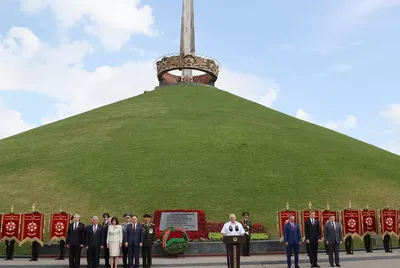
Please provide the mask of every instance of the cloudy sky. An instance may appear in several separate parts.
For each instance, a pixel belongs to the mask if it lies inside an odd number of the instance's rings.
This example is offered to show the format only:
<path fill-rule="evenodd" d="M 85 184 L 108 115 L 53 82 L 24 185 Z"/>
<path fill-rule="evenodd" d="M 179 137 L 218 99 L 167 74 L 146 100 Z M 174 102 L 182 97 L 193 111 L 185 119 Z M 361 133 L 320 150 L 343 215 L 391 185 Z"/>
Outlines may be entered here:
<path fill-rule="evenodd" d="M 290 115 L 343 133 L 391 151 L 400 154 L 400 94 L 399 81 L 400 43 L 400 0 L 313 0 L 303 1 L 281 0 L 253 0 L 246 4 L 237 0 L 195 0 L 196 46 L 197 53 L 217 58 L 223 66 L 217 86 L 238 95 Z M 33 128 L 153 89 L 157 84 L 153 63 L 160 55 L 179 52 L 181 0 L 0 0 L 0 138 L 4 138 Z"/>

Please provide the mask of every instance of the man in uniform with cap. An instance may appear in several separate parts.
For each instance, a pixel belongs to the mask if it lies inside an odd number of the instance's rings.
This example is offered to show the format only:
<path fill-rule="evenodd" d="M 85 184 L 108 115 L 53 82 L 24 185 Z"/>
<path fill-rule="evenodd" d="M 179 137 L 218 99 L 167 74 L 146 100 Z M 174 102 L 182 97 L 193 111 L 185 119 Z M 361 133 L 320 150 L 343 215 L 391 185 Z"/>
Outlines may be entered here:
<path fill-rule="evenodd" d="M 126 229 L 131 222 L 132 214 L 130 213 L 126 213 L 123 215 L 124 217 L 125 222 L 122 224 L 123 236 L 124 238 L 126 235 Z M 128 266 L 128 246 L 127 248 L 123 242 L 122 246 L 123 264 L 123 268 L 127 268 Z"/>
<path fill-rule="evenodd" d="M 143 235 L 142 255 L 143 263 L 143 268 L 151 268 L 152 262 L 152 252 L 153 244 L 156 240 L 156 233 L 155 226 L 151 221 L 152 216 L 148 214 L 144 214 Z"/>
<path fill-rule="evenodd" d="M 104 240 L 105 238 L 104 244 L 106 244 L 105 241 L 107 241 L 108 227 L 110 224 L 110 217 L 109 213 L 105 212 L 104 214 L 103 212 L 103 220 L 102 225 L 104 228 Z M 105 266 L 106 268 L 110 268 L 111 267 L 109 261 L 109 257 L 110 251 L 109 253 L 109 248 L 105 247 L 103 249 L 103 255 L 105 262 Z"/>
<path fill-rule="evenodd" d="M 5 260 L 13 260 L 14 249 L 15 245 L 15 240 L 7 240 L 5 241 L 6 249 L 6 256 Z"/>
<path fill-rule="evenodd" d="M 246 211 L 242 213 L 243 218 L 244 217 L 241 221 L 241 223 L 245 231 L 246 239 L 246 243 L 243 244 L 243 255 L 246 256 L 250 256 L 250 244 L 251 234 L 252 222 L 248 219 L 249 215 L 249 212 Z"/>

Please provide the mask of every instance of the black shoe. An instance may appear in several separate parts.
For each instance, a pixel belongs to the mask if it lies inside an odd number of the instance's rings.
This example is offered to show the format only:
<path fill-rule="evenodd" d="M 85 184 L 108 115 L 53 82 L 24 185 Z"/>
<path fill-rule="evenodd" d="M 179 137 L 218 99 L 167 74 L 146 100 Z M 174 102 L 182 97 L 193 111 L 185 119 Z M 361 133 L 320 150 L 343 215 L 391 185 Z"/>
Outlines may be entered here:
<path fill-rule="evenodd" d="M 10 259 L 8 258 L 3 259 L 6 261 Z"/>
<path fill-rule="evenodd" d="M 317 264 L 314 264 L 313 267 L 321 267 Z"/>
<path fill-rule="evenodd" d="M 331 267 L 336 267 L 332 264 L 330 264 Z"/>
<path fill-rule="evenodd" d="M 300 266 L 298 265 L 296 265 L 295 268 L 300 268 Z"/>
<path fill-rule="evenodd" d="M 336 267 L 341 267 L 341 265 L 340 264 L 336 264 Z"/>

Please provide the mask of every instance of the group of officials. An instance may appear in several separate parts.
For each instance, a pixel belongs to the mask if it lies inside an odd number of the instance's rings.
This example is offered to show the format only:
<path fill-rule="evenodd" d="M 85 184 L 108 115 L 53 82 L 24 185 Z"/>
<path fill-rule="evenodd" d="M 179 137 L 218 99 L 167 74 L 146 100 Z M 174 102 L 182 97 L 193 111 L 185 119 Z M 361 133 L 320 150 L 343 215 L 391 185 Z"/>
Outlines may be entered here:
<path fill-rule="evenodd" d="M 105 261 L 105 268 L 116 268 L 118 265 L 118 259 L 120 255 L 120 249 L 122 250 L 123 264 L 124 268 L 139 268 L 139 254 L 142 253 L 143 268 L 150 268 L 152 264 L 152 248 L 153 244 L 156 240 L 156 232 L 154 224 L 151 221 L 151 215 L 147 214 L 143 215 L 144 219 L 144 224 L 138 223 L 138 217 L 129 213 L 124 213 L 124 223 L 120 225 L 117 217 L 112 217 L 107 213 L 103 213 L 103 222 L 99 223 L 99 219 L 96 215 L 90 218 L 90 224 L 86 226 L 80 221 L 80 216 L 76 214 L 72 217 L 67 231 L 67 235 L 65 245 L 69 250 L 69 268 L 80 268 L 81 251 L 84 247 L 87 251 L 87 267 L 92 268 L 99 268 L 100 254 L 102 250 Z M 65 249 L 63 244 L 60 244 L 60 257 L 57 259 L 63 259 Z"/>
<path fill-rule="evenodd" d="M 335 216 L 331 215 L 329 221 L 325 223 L 323 228 L 325 244 L 327 245 L 329 258 L 330 267 L 340 267 L 339 248 L 340 245 L 343 241 L 342 227 L 340 223 L 335 221 Z M 305 242 L 307 246 L 308 255 L 310 260 L 311 267 L 319 267 L 317 254 L 318 252 L 318 246 L 321 241 L 320 223 L 315 217 L 315 212 L 310 212 L 310 218 L 305 223 Z M 301 234 L 299 225 L 295 223 L 293 215 L 289 217 L 289 221 L 284 225 L 284 240 L 287 250 L 287 262 L 288 268 L 291 268 L 291 259 L 292 253 L 294 254 L 295 268 L 299 268 L 299 250 L 301 243 Z"/>

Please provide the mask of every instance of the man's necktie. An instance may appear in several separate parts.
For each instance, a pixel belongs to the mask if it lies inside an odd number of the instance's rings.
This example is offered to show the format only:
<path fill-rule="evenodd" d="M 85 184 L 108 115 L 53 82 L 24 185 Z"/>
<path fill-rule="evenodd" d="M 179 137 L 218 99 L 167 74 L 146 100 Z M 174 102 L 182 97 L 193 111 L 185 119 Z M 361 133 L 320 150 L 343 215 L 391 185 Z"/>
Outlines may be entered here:
<path fill-rule="evenodd" d="M 136 224 L 134 224 L 133 229 L 135 232 L 136 230 Z"/>
<path fill-rule="evenodd" d="M 314 220 L 312 218 L 312 224 L 314 227 Z"/>
<path fill-rule="evenodd" d="M 94 232 L 95 234 L 97 230 L 97 226 L 94 226 Z"/>
<path fill-rule="evenodd" d="M 294 224 L 292 222 L 291 226 L 292 224 L 292 228 L 294 231 L 295 227 L 294 229 Z"/>

